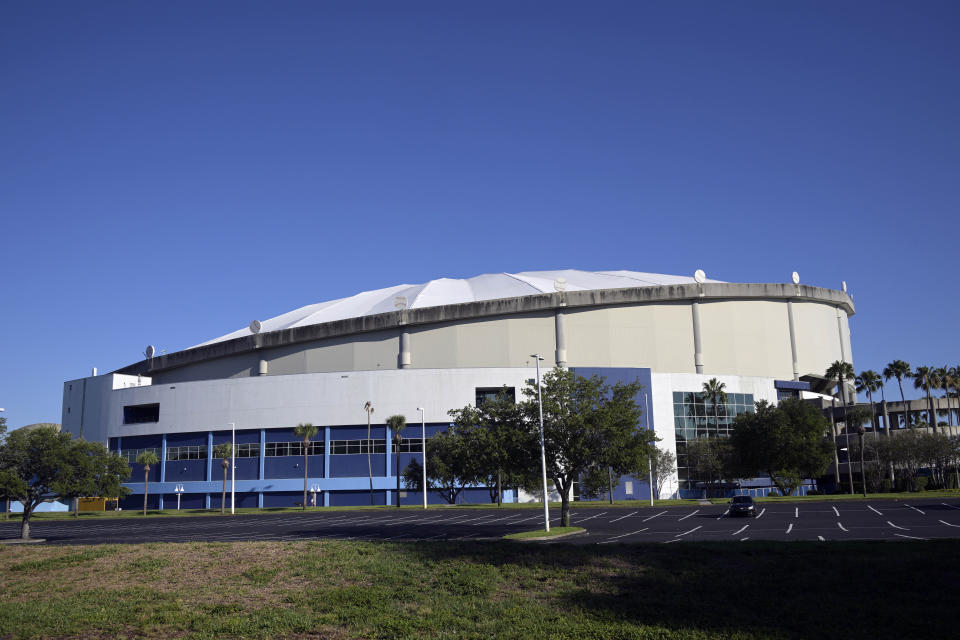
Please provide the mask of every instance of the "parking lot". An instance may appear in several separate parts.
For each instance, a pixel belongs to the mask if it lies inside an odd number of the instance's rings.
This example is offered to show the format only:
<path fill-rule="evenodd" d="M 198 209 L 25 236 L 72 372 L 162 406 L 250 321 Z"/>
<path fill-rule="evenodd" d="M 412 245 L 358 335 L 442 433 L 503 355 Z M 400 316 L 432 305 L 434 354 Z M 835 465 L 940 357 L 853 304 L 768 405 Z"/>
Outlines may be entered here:
<path fill-rule="evenodd" d="M 587 532 L 545 542 L 585 544 L 659 543 L 671 544 L 698 541 L 744 542 L 751 540 L 793 541 L 838 541 L 861 540 L 907 541 L 960 537 L 960 499 L 877 500 L 788 503 L 769 502 L 757 504 L 757 517 L 731 518 L 725 505 L 650 507 L 573 507 L 570 524 L 585 528 Z M 503 535 L 542 528 L 543 512 L 535 509 L 453 509 L 437 507 L 424 511 L 408 509 L 397 510 L 311 511 L 305 513 L 249 514 L 230 516 L 132 518 L 31 521 L 32 535 L 53 544 L 81 544 L 216 541 L 292 540 L 326 538 L 403 541 L 466 540 L 500 539 Z M 0 538 L 16 538 L 19 534 L 19 522 L 0 522 Z M 550 510 L 552 526 L 559 526 L 559 508 Z"/>

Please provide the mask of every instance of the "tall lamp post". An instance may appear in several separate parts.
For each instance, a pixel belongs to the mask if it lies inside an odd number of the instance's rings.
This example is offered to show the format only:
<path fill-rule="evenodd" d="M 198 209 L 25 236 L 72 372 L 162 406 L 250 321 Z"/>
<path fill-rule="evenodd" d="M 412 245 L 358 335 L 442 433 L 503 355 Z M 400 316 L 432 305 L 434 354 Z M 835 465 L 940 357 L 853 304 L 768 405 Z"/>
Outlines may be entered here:
<path fill-rule="evenodd" d="M 550 529 L 547 486 L 547 480 L 545 456 L 544 425 L 542 402 L 542 396 L 540 376 L 540 361 L 545 359 L 538 354 L 531 354 L 531 357 L 535 358 L 536 366 L 536 377 L 540 430 L 540 440 L 542 471 L 543 502 L 544 512 L 545 531 L 549 533 Z"/>
<path fill-rule="evenodd" d="M 423 508 L 427 510 L 427 493 L 428 489 L 427 485 L 426 470 L 427 458 L 426 460 L 425 426 L 425 417 L 424 408 L 418 406 L 417 409 L 421 415 L 421 421 L 422 429 L 421 433 L 422 455 L 423 460 L 422 467 Z"/>
<path fill-rule="evenodd" d="M 649 488 L 650 494 L 650 506 L 654 507 L 654 483 L 652 451 L 648 451 Z M 650 429 L 649 406 L 647 393 L 644 393 L 644 397 L 646 424 L 646 428 L 649 433 Z M 655 441 L 648 444 L 651 446 L 655 447 Z"/>
<path fill-rule="evenodd" d="M 372 402 L 368 401 L 363 405 L 367 416 L 367 433 L 368 437 L 366 442 L 368 463 L 370 501 L 372 507 L 375 504 L 373 487 L 372 474 L 371 449 L 372 449 L 371 438 L 371 415 L 374 410 Z"/>
<path fill-rule="evenodd" d="M 230 423 L 231 427 L 231 515 L 235 514 L 235 457 L 236 453 L 235 432 L 235 423 Z"/>

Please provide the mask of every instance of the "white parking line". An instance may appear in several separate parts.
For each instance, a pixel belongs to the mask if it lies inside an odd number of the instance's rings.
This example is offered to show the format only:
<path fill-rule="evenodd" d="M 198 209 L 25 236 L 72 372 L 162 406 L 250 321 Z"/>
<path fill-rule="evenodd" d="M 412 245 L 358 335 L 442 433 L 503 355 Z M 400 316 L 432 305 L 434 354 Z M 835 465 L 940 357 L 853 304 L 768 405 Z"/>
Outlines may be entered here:
<path fill-rule="evenodd" d="M 644 528 L 639 530 L 632 532 L 610 537 L 610 538 L 604 541 L 598 544 L 604 544 L 620 538 L 629 536 L 637 534 L 648 530 L 650 528 Z"/>
<path fill-rule="evenodd" d="M 839 512 L 835 506 L 832 507 L 837 517 L 839 517 Z"/>
<path fill-rule="evenodd" d="M 737 535 L 741 533 L 749 527 L 749 523 L 748 525 L 745 525 L 740 529 L 735 532 L 734 532 L 730 535 Z"/>
<path fill-rule="evenodd" d="M 699 509 L 693 512 L 682 517 L 677 520 L 680 521 L 681 521 L 694 515 L 699 512 Z"/>
<path fill-rule="evenodd" d="M 901 530 L 909 530 L 908 528 L 904 528 L 894 524 L 892 522 L 888 521 L 887 520 L 887 524 L 892 527 Z"/>
<path fill-rule="evenodd" d="M 839 522 L 837 522 L 838 527 L 842 530 L 846 532 L 850 532 Z"/>
<path fill-rule="evenodd" d="M 793 523 L 790 523 L 787 528 L 786 532 L 788 535 L 791 531 L 793 527 Z"/>
<path fill-rule="evenodd" d="M 892 535 L 894 535 L 899 537 L 917 540 L 926 540 L 925 538 L 910 536 L 896 533 Z"/>
<path fill-rule="evenodd" d="M 677 535 L 676 537 L 678 538 L 689 534 L 694 532 L 699 529 L 703 527 L 701 525 L 683 533 Z"/>
<path fill-rule="evenodd" d="M 639 512 L 635 512 L 637 511 L 633 512 L 615 519 L 611 520 L 610 523 L 613 523 L 631 516 Z"/>
<path fill-rule="evenodd" d="M 741 542 L 749 540 L 749 537 L 743 537 L 745 538 L 741 538 L 740 541 Z"/>
<path fill-rule="evenodd" d="M 798 507 L 795 507 L 795 518 L 798 518 L 799 516 L 799 511 Z"/>
<path fill-rule="evenodd" d="M 907 504 L 906 505 L 907 507 L 915 510 L 924 515 L 925 515 L 925 512 L 911 505 Z"/>
<path fill-rule="evenodd" d="M 641 521 L 645 522 L 652 519 L 662 515 L 668 513 L 667 511 L 663 511 L 661 512 L 656 514 L 648 517 Z"/>
<path fill-rule="evenodd" d="M 675 538 L 675 539 L 664 541 L 663 544 L 668 544 L 681 541 L 679 538 Z"/>
<path fill-rule="evenodd" d="M 722 517 L 726 516 L 729 513 L 729 509 L 725 510 L 720 516 L 715 519 L 719 520 L 723 518 Z"/>
<path fill-rule="evenodd" d="M 960 507 L 955 506 L 947 503 L 941 503 L 943 506 L 947 506 L 948 508 L 960 510 Z"/>
<path fill-rule="evenodd" d="M 608 512 L 601 512 L 603 513 L 596 514 L 587 518 L 585 518 L 581 520 L 577 519 L 577 523 L 583 522 L 599 517 L 606 514 Z"/>
<path fill-rule="evenodd" d="M 953 524 L 946 522 L 942 520 L 939 520 L 942 524 L 953 527 L 960 527 L 960 525 Z"/>
<path fill-rule="evenodd" d="M 825 541 L 825 538 L 822 536 L 818 535 L 818 540 L 822 542 L 823 541 Z"/>
<path fill-rule="evenodd" d="M 760 512 L 756 517 L 756 518 L 760 518 L 765 512 L 765 508 L 766 507 L 762 508 Z"/>
<path fill-rule="evenodd" d="M 882 513 L 873 507 L 869 505 L 867 505 L 867 508 L 873 511 L 879 515 L 882 515 Z"/>

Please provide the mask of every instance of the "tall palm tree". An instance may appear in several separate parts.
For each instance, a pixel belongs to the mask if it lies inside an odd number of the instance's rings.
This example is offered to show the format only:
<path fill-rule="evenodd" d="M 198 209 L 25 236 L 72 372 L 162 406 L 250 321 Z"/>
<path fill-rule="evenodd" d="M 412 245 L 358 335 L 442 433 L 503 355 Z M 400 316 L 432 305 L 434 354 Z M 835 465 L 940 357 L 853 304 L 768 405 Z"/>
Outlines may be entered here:
<path fill-rule="evenodd" d="M 952 380 L 950 376 L 950 372 L 948 367 L 944 366 L 934 369 L 933 374 L 936 389 L 943 389 L 945 392 L 945 397 L 947 401 L 947 410 L 946 414 L 947 422 L 947 426 L 951 425 L 949 394 L 949 388 L 952 384 Z"/>
<path fill-rule="evenodd" d="M 317 434 L 319 428 L 308 422 L 298 424 L 294 429 L 294 434 L 303 439 L 304 463 L 304 479 L 303 502 L 302 508 L 305 512 L 307 503 L 308 465 L 308 458 L 310 439 Z"/>
<path fill-rule="evenodd" d="M 368 428 L 367 433 L 367 451 L 368 463 L 369 485 L 371 507 L 374 505 L 374 497 L 372 477 L 371 436 L 371 415 L 374 411 L 374 407 L 370 401 L 366 401 L 363 407 L 367 415 L 367 424 Z"/>
<path fill-rule="evenodd" d="M 396 456 L 396 461 L 395 468 L 397 480 L 396 503 L 398 509 L 400 506 L 400 476 L 399 461 L 400 445 L 402 441 L 402 431 L 406 425 L 406 418 L 402 415 L 394 415 L 387 418 L 386 422 L 394 434 L 394 441 Z"/>
<path fill-rule="evenodd" d="M 852 466 L 849 457 L 851 450 L 849 440 L 850 425 L 847 419 L 847 403 L 845 379 L 855 379 L 855 374 L 852 364 L 838 360 L 831 364 L 829 368 L 826 370 L 825 375 L 828 379 L 837 380 L 840 393 L 842 398 L 845 430 L 846 447 L 848 454 L 847 466 L 848 470 L 849 491 L 852 496 L 854 489 L 852 475 Z"/>
<path fill-rule="evenodd" d="M 957 424 L 960 425 L 960 366 L 956 366 L 949 369 L 951 382 L 955 392 L 955 396 L 958 400 L 957 407 Z"/>
<path fill-rule="evenodd" d="M 881 393 L 881 409 L 883 416 L 883 420 L 888 438 L 892 438 L 892 436 L 889 419 L 887 404 L 885 400 L 885 383 L 882 377 L 878 381 L 878 386 Z"/>
<path fill-rule="evenodd" d="M 147 501 L 148 491 L 149 473 L 152 465 L 158 464 L 159 460 L 156 454 L 151 451 L 145 451 L 138 454 L 136 461 L 144 467 L 144 493 L 143 514 L 145 517 L 147 510 Z"/>
<path fill-rule="evenodd" d="M 230 464 L 230 459 L 233 455 L 232 446 L 232 442 L 225 442 L 215 447 L 213 453 L 214 457 L 221 458 L 221 464 L 223 472 L 221 503 L 221 514 L 225 514 L 225 498 L 227 479 L 227 474 Z"/>
<path fill-rule="evenodd" d="M 910 364 L 901 360 L 895 360 L 886 366 L 882 372 L 885 380 L 892 378 L 897 379 L 901 395 L 903 406 L 904 427 L 909 427 L 909 413 L 908 406 L 906 402 L 902 384 L 904 378 L 909 378 L 913 377 L 913 373 Z"/>
<path fill-rule="evenodd" d="M 934 433 L 937 433 L 936 418 L 933 407 L 931 390 L 936 387 L 936 379 L 934 369 L 926 366 L 918 366 L 914 373 L 914 388 L 924 390 L 927 396 L 928 410 L 928 422 L 933 428 Z"/>
<path fill-rule="evenodd" d="M 866 393 L 871 406 L 871 425 L 874 430 L 874 435 L 877 435 L 877 418 L 872 394 L 880 389 L 881 383 L 881 379 L 879 374 L 872 370 L 864 370 L 855 379 L 856 389 L 857 393 Z"/>
<path fill-rule="evenodd" d="M 719 417 L 718 415 L 719 405 L 727 403 L 727 395 L 725 391 L 725 383 L 719 382 L 716 378 L 712 378 L 707 382 L 703 383 L 702 389 L 705 397 L 710 399 L 713 406 L 715 421 L 715 429 L 719 437 Z"/>

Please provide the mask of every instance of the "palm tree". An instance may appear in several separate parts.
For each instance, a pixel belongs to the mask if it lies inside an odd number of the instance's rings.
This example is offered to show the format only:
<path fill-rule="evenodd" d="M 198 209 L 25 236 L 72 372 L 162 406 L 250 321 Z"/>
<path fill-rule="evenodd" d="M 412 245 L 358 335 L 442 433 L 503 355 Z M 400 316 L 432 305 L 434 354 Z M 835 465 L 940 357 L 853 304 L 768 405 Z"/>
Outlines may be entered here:
<path fill-rule="evenodd" d="M 902 400 L 904 413 L 904 427 L 909 427 L 909 413 L 908 406 L 906 402 L 902 384 L 903 379 L 914 377 L 910 364 L 901 360 L 894 360 L 885 367 L 883 371 L 884 379 L 897 378 Z"/>
<path fill-rule="evenodd" d="M 399 455 L 402 438 L 401 432 L 406 427 L 406 418 L 402 415 L 394 415 L 386 418 L 386 423 L 394 433 L 394 440 L 396 455 L 396 463 L 395 467 L 397 479 L 396 506 L 400 508 L 400 482 Z"/>
<path fill-rule="evenodd" d="M 233 454 L 231 442 L 225 442 L 215 447 L 213 453 L 214 457 L 222 458 L 221 464 L 223 472 L 222 492 L 221 501 L 221 514 L 225 514 L 225 496 L 227 480 L 227 474 Z"/>
<path fill-rule="evenodd" d="M 855 374 L 852 364 L 838 360 L 831 364 L 824 374 L 829 380 L 837 380 L 844 408 L 844 416 L 846 447 L 848 454 L 847 466 L 848 470 L 849 491 L 852 496 L 854 489 L 852 475 L 852 467 L 849 457 L 851 450 L 849 440 L 850 425 L 847 419 L 847 404 L 845 379 L 855 379 Z"/>
<path fill-rule="evenodd" d="M 372 477 L 371 438 L 371 415 L 375 410 L 372 404 L 369 400 L 365 402 L 364 407 L 363 407 L 367 415 L 367 424 L 368 428 L 367 433 L 367 451 L 368 463 L 369 485 L 371 507 L 374 505 L 374 497 Z"/>
<path fill-rule="evenodd" d="M 881 388 L 881 379 L 879 374 L 872 370 L 864 370 L 855 379 L 856 389 L 857 393 L 866 393 L 871 406 L 871 425 L 874 430 L 874 435 L 877 435 L 877 418 L 872 394 Z"/>
<path fill-rule="evenodd" d="M 304 461 L 304 479 L 303 502 L 302 508 L 305 512 L 307 503 L 308 465 L 308 458 L 310 439 L 317 434 L 318 428 L 311 423 L 299 423 L 294 429 L 294 434 L 303 439 Z"/>
<path fill-rule="evenodd" d="M 949 368 L 945 366 L 934 369 L 933 374 L 934 376 L 935 388 L 944 390 L 947 403 L 947 409 L 946 414 L 947 422 L 947 426 L 950 426 L 951 420 L 949 408 L 950 407 L 949 396 L 949 388 L 952 383 Z"/>
<path fill-rule="evenodd" d="M 956 392 L 955 396 L 958 398 L 958 404 L 957 408 L 958 412 L 957 421 L 960 426 L 960 366 L 958 366 L 949 368 L 951 384 Z"/>
<path fill-rule="evenodd" d="M 928 422 L 933 428 L 934 433 L 937 433 L 936 416 L 933 409 L 932 397 L 931 390 L 937 386 L 936 381 L 935 372 L 932 368 L 925 366 L 918 366 L 914 374 L 914 388 L 924 390 L 927 396 L 928 410 Z"/>
<path fill-rule="evenodd" d="M 718 438 L 720 434 L 719 427 L 719 405 L 727 403 L 727 395 L 725 391 L 725 383 L 720 382 L 715 378 L 713 378 L 703 384 L 702 388 L 704 396 L 710 399 L 713 406 L 715 421 L 715 429 Z"/>
<path fill-rule="evenodd" d="M 143 514 L 145 517 L 147 510 L 147 503 L 148 489 L 149 473 L 151 466 L 159 463 L 159 460 L 156 454 L 152 451 L 147 450 L 140 453 L 137 457 L 136 461 L 144 467 L 144 495 Z"/>

